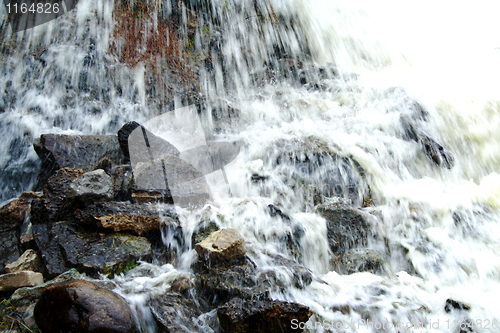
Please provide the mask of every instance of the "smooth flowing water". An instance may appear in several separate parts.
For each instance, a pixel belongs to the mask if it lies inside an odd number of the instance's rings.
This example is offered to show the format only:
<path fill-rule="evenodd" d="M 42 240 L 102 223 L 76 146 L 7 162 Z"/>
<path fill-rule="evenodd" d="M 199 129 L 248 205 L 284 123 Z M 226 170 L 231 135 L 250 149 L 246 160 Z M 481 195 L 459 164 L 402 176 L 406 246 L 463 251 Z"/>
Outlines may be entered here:
<path fill-rule="evenodd" d="M 302 229 L 300 261 L 318 278 L 302 290 L 291 284 L 288 271 L 281 272 L 284 281 L 290 281 L 284 291 L 274 293 L 272 298 L 298 302 L 310 307 L 315 314 L 307 325 L 317 332 L 456 332 L 465 315 L 458 311 L 445 312 L 445 301 L 451 298 L 471 306 L 466 316 L 474 322 L 474 332 L 499 332 L 500 317 L 500 231 L 500 25 L 495 16 L 499 9 L 490 0 L 461 5 L 450 1 L 422 1 L 412 4 L 395 1 L 327 1 L 323 0 L 257 1 L 212 1 L 198 21 L 193 47 L 212 57 L 212 67 L 200 73 L 205 108 L 217 110 L 220 116 L 238 110 L 238 120 L 212 135 L 217 140 L 240 140 L 242 148 L 239 157 L 225 168 L 232 194 L 224 187 L 213 186 L 214 200 L 199 211 L 177 211 L 184 216 L 183 232 L 189 240 L 201 216 L 212 219 L 222 227 L 233 227 L 243 235 L 258 267 L 271 270 L 266 252 L 294 256 L 279 241 L 295 227 Z M 0 145 L 0 202 L 34 186 L 38 164 L 31 142 L 42 133 L 114 134 L 127 120 L 144 123 L 169 109 L 151 101 L 163 98 L 145 90 L 145 66 L 130 67 L 117 62 L 109 51 L 114 34 L 113 1 L 81 0 L 74 10 L 52 22 L 14 35 L 4 28 L 0 69 L 0 132 L 3 139 Z M 357 181 L 353 202 L 358 208 L 370 192 L 373 205 L 362 208 L 371 218 L 375 229 L 388 240 L 386 245 L 370 244 L 386 254 L 385 274 L 357 273 L 344 276 L 330 270 L 325 220 L 315 213 L 312 192 L 296 174 L 297 163 L 276 161 L 290 155 L 300 162 L 313 157 L 319 148 L 356 160 L 368 176 Z M 194 249 L 184 251 L 177 266 L 149 267 L 154 277 L 141 275 L 141 269 L 116 279 L 118 291 L 134 304 L 147 332 L 148 313 L 143 306 L 149 292 L 162 293 L 178 275 L 189 275 Z M 405 139 L 401 118 L 415 117 L 415 100 L 425 111 L 425 120 L 418 120 L 419 129 L 448 149 L 455 159 L 451 169 L 436 166 L 423 152 L 419 143 Z M 199 318 L 200 331 L 208 331 L 216 313 L 209 313 Z M 279 207 L 293 222 L 274 217 L 267 213 L 269 204 Z M 177 2 L 165 1 L 161 8 L 167 16 Z M 293 78 L 293 68 L 306 74 L 303 81 Z M 284 61 L 292 62 L 291 71 L 280 73 Z M 249 181 L 254 173 L 267 178 L 265 182 Z M 215 113 L 206 123 L 214 129 L 218 120 Z M 350 198 L 349 189 L 340 188 L 340 197 Z M 223 40 L 216 56 L 213 40 Z M 275 77 L 266 78 L 269 68 L 277 68 Z M 347 306 L 350 312 L 333 311 Z M 182 106 L 182 100 L 174 100 L 174 106 Z"/>

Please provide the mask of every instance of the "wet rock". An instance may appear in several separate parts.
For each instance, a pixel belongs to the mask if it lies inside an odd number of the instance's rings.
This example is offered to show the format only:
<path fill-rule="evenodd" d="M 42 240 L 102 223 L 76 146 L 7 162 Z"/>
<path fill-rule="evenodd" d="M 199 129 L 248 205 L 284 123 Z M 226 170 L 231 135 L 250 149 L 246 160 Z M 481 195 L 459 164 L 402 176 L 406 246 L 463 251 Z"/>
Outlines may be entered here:
<path fill-rule="evenodd" d="M 276 168 L 283 176 L 286 183 L 292 188 L 297 195 L 301 196 L 312 205 L 323 203 L 324 198 L 340 198 L 355 206 L 361 206 L 363 202 L 363 197 L 369 194 L 365 172 L 357 162 L 351 158 L 339 155 L 331 150 L 318 139 L 313 137 L 281 142 L 277 144 L 277 149 L 285 152 L 277 157 Z"/>
<path fill-rule="evenodd" d="M 171 197 L 166 191 L 144 190 L 136 190 L 132 192 L 131 201 L 137 204 L 152 203 L 174 203 Z"/>
<path fill-rule="evenodd" d="M 468 311 L 470 310 L 470 306 L 464 303 L 451 299 L 447 299 L 445 305 L 444 310 L 448 313 L 454 310 L 463 310 Z"/>
<path fill-rule="evenodd" d="M 194 248 L 196 244 L 201 242 L 205 239 L 209 237 L 213 232 L 220 230 L 220 229 L 216 223 L 212 221 L 205 221 L 201 223 L 200 224 L 197 230 L 192 234 L 191 243 L 191 247 Z"/>
<path fill-rule="evenodd" d="M 317 206 L 317 212 L 326 219 L 327 231 L 327 237 L 330 248 L 334 255 L 342 254 L 354 247 L 367 244 L 370 233 L 370 224 L 364 214 L 359 210 L 346 207 L 340 207 L 325 204 Z"/>
<path fill-rule="evenodd" d="M 367 249 L 358 249 L 349 251 L 343 255 L 341 260 L 339 269 L 341 273 L 346 274 L 351 274 L 359 272 L 369 272 L 373 274 L 379 274 L 385 271 L 385 262 L 381 253 L 375 250 Z"/>
<path fill-rule="evenodd" d="M 240 260 L 224 266 L 208 267 L 199 262 L 195 263 L 193 269 L 200 275 L 196 282 L 196 287 L 197 295 L 200 295 L 205 301 L 207 307 L 212 308 L 223 303 L 228 301 L 233 297 L 237 297 L 245 299 L 264 298 L 268 296 L 270 291 L 283 287 L 276 284 L 276 280 L 274 272 L 259 272 L 253 264 L 247 260 L 240 259 Z"/>
<path fill-rule="evenodd" d="M 18 226 L 24 222 L 30 211 L 30 202 L 25 199 L 16 199 L 4 205 L 0 209 L 0 232 L 15 230 Z"/>
<path fill-rule="evenodd" d="M 70 185 L 67 192 L 67 200 L 75 202 L 76 205 L 83 206 L 97 202 L 111 200 L 114 196 L 112 178 L 101 169 L 85 173 L 81 176 L 73 181 Z"/>
<path fill-rule="evenodd" d="M 33 225 L 33 232 L 38 250 L 41 253 L 47 276 L 53 277 L 62 273 L 71 268 L 75 268 L 92 276 L 96 276 L 100 272 L 121 265 L 142 260 L 150 261 L 152 257 L 152 250 L 151 245 L 146 238 L 123 234 L 101 234 L 83 229 L 75 223 L 69 222 L 60 222 L 49 225 Z"/>
<path fill-rule="evenodd" d="M 225 332 L 236 332 L 240 333 L 255 332 L 279 333 L 286 332 L 297 332 L 301 330 L 292 328 L 292 322 L 303 323 L 307 322 L 312 314 L 308 307 L 295 303 L 272 300 L 244 300 L 234 297 L 231 301 L 221 306 L 217 312 L 221 326 Z"/>
<path fill-rule="evenodd" d="M 90 171 L 95 171 L 100 169 L 104 170 L 106 174 L 110 174 L 110 172 L 113 166 L 111 161 L 110 161 L 108 157 L 105 157 L 101 159 Z"/>
<path fill-rule="evenodd" d="M 46 287 L 43 293 L 35 307 L 34 312 L 37 324 L 42 331 L 47 332 L 69 332 L 136 333 L 138 330 L 135 325 L 134 318 L 126 301 L 120 296 L 106 289 L 100 288 L 96 285 L 90 282 L 81 280 L 54 284 Z"/>
<path fill-rule="evenodd" d="M 39 285 L 43 283 L 43 274 L 29 271 L 20 271 L 18 272 L 0 275 L 0 292 L 6 291 L 10 291 L 21 287 L 34 286 Z"/>
<path fill-rule="evenodd" d="M 72 182 L 84 174 L 84 170 L 78 169 L 63 168 L 56 171 L 48 180 L 40 199 L 32 200 L 31 219 L 32 224 L 38 224 L 61 221 L 72 218 L 73 212 L 70 208 L 66 196 Z"/>
<path fill-rule="evenodd" d="M 46 287 L 55 283 L 80 279 L 81 275 L 74 269 L 73 269 L 58 276 L 54 279 L 40 285 L 32 287 L 23 287 L 16 290 L 14 292 L 9 299 L 10 304 L 15 305 L 15 312 L 18 320 L 20 315 L 23 321 L 27 325 L 29 329 L 34 330 L 35 325 L 34 312 L 34 308 L 36 303 L 41 296 L 43 291 Z"/>
<path fill-rule="evenodd" d="M 205 261 L 214 263 L 221 261 L 229 261 L 241 258 L 245 255 L 246 251 L 243 237 L 234 229 L 229 228 L 213 232 L 211 235 L 201 242 L 195 245 L 195 249 L 199 256 Z"/>
<path fill-rule="evenodd" d="M 427 135 L 419 128 L 418 123 L 419 118 L 426 118 L 423 116 L 417 116 L 417 119 L 412 119 L 408 117 L 401 117 L 401 123 L 403 127 L 405 139 L 409 139 L 421 144 L 423 150 L 426 156 L 433 161 L 436 165 L 450 169 L 454 166 L 454 159 L 451 153 L 436 141 Z M 424 112 L 418 103 L 414 103 L 418 106 L 419 111 L 416 111 L 417 115 Z"/>
<path fill-rule="evenodd" d="M 40 271 L 41 261 L 35 250 L 30 249 L 26 251 L 14 262 L 5 266 L 5 271 L 8 273 L 14 273 L 20 271 L 29 271 L 38 272 Z"/>
<path fill-rule="evenodd" d="M 119 165 L 112 168 L 109 173 L 111 175 L 113 184 L 113 191 L 115 195 L 116 200 L 121 201 L 125 201 L 130 200 L 132 191 L 134 185 L 132 169 L 130 165 Z"/>
<path fill-rule="evenodd" d="M 103 229 L 112 230 L 116 232 L 129 232 L 137 235 L 141 235 L 153 231 L 159 231 L 161 222 L 168 223 L 174 223 L 176 220 L 170 211 L 160 213 L 160 209 L 155 205 L 147 205 L 131 204 L 124 202 L 106 202 L 104 203 L 99 203 L 88 206 L 86 209 L 77 211 L 76 216 L 79 221 L 84 225 L 88 226 L 93 229 Z"/>
<path fill-rule="evenodd" d="M 39 176 L 37 190 L 42 189 L 47 179 L 57 170 L 61 168 L 81 169 L 85 172 L 91 171 L 94 166 L 105 157 L 114 165 L 122 164 L 124 161 L 124 156 L 120 149 L 117 136 L 113 135 L 74 135 L 44 134 L 34 144 L 34 148 L 38 155 L 42 161 L 42 172 Z"/>
<path fill-rule="evenodd" d="M 16 231 L 9 231 L 0 233 L 0 273 L 5 273 L 4 266 L 17 260 L 21 253 L 19 252 L 18 241 L 16 234 Z"/>
<path fill-rule="evenodd" d="M 200 330 L 193 320 L 201 314 L 201 312 L 193 300 L 186 298 L 180 294 L 175 292 L 167 292 L 152 299 L 147 303 L 159 328 L 159 332 L 196 332 Z"/>

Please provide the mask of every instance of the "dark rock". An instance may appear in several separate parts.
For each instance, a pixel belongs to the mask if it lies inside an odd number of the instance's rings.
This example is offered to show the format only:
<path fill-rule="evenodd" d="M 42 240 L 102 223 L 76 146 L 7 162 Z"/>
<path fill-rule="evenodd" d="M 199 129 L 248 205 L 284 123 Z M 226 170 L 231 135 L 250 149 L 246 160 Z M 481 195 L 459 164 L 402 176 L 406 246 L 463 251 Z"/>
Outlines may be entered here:
<path fill-rule="evenodd" d="M 47 276 L 53 277 L 62 273 L 71 268 L 75 268 L 92 276 L 97 276 L 98 273 L 120 265 L 125 265 L 129 262 L 143 260 L 150 261 L 152 257 L 151 245 L 145 238 L 124 234 L 102 234 L 90 232 L 71 222 L 59 222 L 49 225 L 33 225 L 33 232 L 36 244 L 44 263 Z"/>
<path fill-rule="evenodd" d="M 38 224 L 50 222 L 55 222 L 65 220 L 72 218 L 73 212 L 70 208 L 66 198 L 66 194 L 69 189 L 72 182 L 84 174 L 84 170 L 78 169 L 63 168 L 56 171 L 48 180 L 40 199 L 32 200 L 31 219 L 32 224 Z"/>
<path fill-rule="evenodd" d="M 198 226 L 197 230 L 192 234 L 191 243 L 191 247 L 194 248 L 196 244 L 201 242 L 209 236 L 214 232 L 220 230 L 220 229 L 215 222 L 211 221 L 205 221 L 201 223 Z"/>
<path fill-rule="evenodd" d="M 108 157 L 104 157 L 93 167 L 91 171 L 95 171 L 99 169 L 105 170 L 104 171 L 109 175 L 113 166 L 111 161 L 110 161 Z"/>
<path fill-rule="evenodd" d="M 18 244 L 18 240 L 16 236 L 16 231 L 8 231 L 6 232 L 0 233 L 0 273 L 5 273 L 4 266 L 10 263 L 15 261 L 19 258 L 20 254 Z"/>
<path fill-rule="evenodd" d="M 134 185 L 132 169 L 130 165 L 119 165 L 112 168 L 109 173 L 112 178 L 113 186 L 113 191 L 115 195 L 116 200 L 121 201 L 126 201 L 131 199 L 132 190 Z"/>
<path fill-rule="evenodd" d="M 167 292 L 152 299 L 147 303 L 159 327 L 159 332 L 198 332 L 198 327 L 192 320 L 202 314 L 201 312 L 193 300 L 187 298 L 176 292 Z"/>
<path fill-rule="evenodd" d="M 73 181 L 70 185 L 66 196 L 69 202 L 74 202 L 75 205 L 80 206 L 85 206 L 97 202 L 111 200 L 114 196 L 112 178 L 101 169 L 97 169 L 97 170 L 84 173 L 83 175 Z"/>
<path fill-rule="evenodd" d="M 211 263 L 235 260 L 244 256 L 246 252 L 243 237 L 234 229 L 229 228 L 220 230 L 214 232 L 208 237 L 201 242 L 195 245 L 195 249 L 199 256 L 204 260 Z"/>
<path fill-rule="evenodd" d="M 42 189 L 47 179 L 57 170 L 61 168 L 81 169 L 85 172 L 91 171 L 103 158 L 107 157 L 110 163 L 118 165 L 124 163 L 124 156 L 120 149 L 117 136 L 113 135 L 72 135 L 44 134 L 34 144 L 34 148 L 38 155 L 42 161 L 42 169 L 36 190 Z"/>
<path fill-rule="evenodd" d="M 317 212 L 326 219 L 327 227 L 327 237 L 330 248 L 334 254 L 342 254 L 353 247 L 361 245 L 367 245 L 367 239 L 369 235 L 370 224 L 367 220 L 362 212 L 356 209 L 344 207 L 339 207 L 324 205 L 317 206 Z"/>
<path fill-rule="evenodd" d="M 100 288 L 96 285 L 90 282 L 82 280 L 58 283 L 46 287 L 43 293 L 35 307 L 34 312 L 37 324 L 42 331 L 47 332 L 62 333 L 70 332 L 133 333 L 138 332 L 132 313 L 126 301 L 120 296 L 106 289 Z"/>
<path fill-rule="evenodd" d="M 112 230 L 116 232 L 129 232 L 137 235 L 141 235 L 151 231 L 159 231 L 162 218 L 164 223 L 176 223 L 176 217 L 170 212 L 165 212 L 160 214 L 159 209 L 154 205 L 150 205 L 130 204 L 126 202 L 105 202 L 91 205 L 82 210 L 78 210 L 75 215 L 81 223 L 94 229 L 105 229 Z"/>
<path fill-rule="evenodd" d="M 412 119 L 408 117 L 401 117 L 401 123 L 403 127 L 404 133 L 404 138 L 414 141 L 421 144 L 423 150 L 426 156 L 433 161 L 436 165 L 450 169 L 454 166 L 454 159 L 451 153 L 441 145 L 433 139 L 427 135 L 420 129 L 416 120 Z M 419 113 L 424 112 L 421 107 L 417 104 L 420 111 L 416 111 Z M 417 118 L 426 118 L 423 116 L 421 116 Z"/>
<path fill-rule="evenodd" d="M 363 202 L 363 197 L 368 194 L 368 186 L 365 173 L 361 166 L 353 159 L 338 154 L 332 151 L 319 140 L 313 137 L 281 142 L 277 144 L 277 150 L 285 152 L 276 158 L 276 168 L 283 176 L 285 181 L 299 196 L 303 196 L 306 202 L 312 200 L 311 204 L 315 205 L 323 202 L 325 198 L 340 198 L 355 206 L 361 206 Z"/>
<path fill-rule="evenodd" d="M 444 308 L 447 313 L 451 312 L 453 310 L 463 310 L 468 311 L 470 310 L 470 306 L 458 301 L 456 301 L 452 299 L 447 299 Z"/>
<path fill-rule="evenodd" d="M 15 311 L 17 319 L 21 318 L 28 328 L 34 331 L 36 326 L 34 316 L 34 308 L 36 303 L 41 296 L 45 287 L 46 287 L 55 283 L 80 279 L 81 275 L 74 269 L 73 269 L 58 276 L 54 279 L 38 286 L 30 287 L 25 287 L 17 289 L 11 296 L 9 299 L 10 304 L 15 305 Z"/>
<path fill-rule="evenodd" d="M 234 297 L 231 301 L 221 306 L 217 312 L 221 326 L 225 332 L 236 332 L 240 333 L 255 332 L 277 333 L 290 332 L 297 332 L 301 330 L 292 328 L 292 322 L 303 323 L 307 322 L 312 314 L 308 307 L 299 304 L 274 300 L 244 300 Z"/>
<path fill-rule="evenodd" d="M 17 230 L 18 226 L 22 224 L 28 215 L 30 211 L 30 202 L 25 199 L 16 199 L 4 205 L 0 209 L 0 233 L 6 231 Z"/>

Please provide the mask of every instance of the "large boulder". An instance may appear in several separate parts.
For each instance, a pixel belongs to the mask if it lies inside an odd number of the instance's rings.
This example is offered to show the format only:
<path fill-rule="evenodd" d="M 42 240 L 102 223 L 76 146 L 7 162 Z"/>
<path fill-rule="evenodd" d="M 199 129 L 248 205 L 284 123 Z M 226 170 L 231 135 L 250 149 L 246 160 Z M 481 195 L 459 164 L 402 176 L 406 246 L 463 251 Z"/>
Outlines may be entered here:
<path fill-rule="evenodd" d="M 243 237 L 234 229 L 229 228 L 216 231 L 200 243 L 196 244 L 195 249 L 199 256 L 204 260 L 211 263 L 215 263 L 223 261 L 229 261 L 241 258 L 246 254 Z"/>
<path fill-rule="evenodd" d="M 15 230 L 20 225 L 21 225 L 29 214 L 30 210 L 30 204 L 29 200 L 23 199 L 15 199 L 0 207 L 0 232 Z"/>
<path fill-rule="evenodd" d="M 101 201 L 105 201 L 113 199 L 114 193 L 113 181 L 111 177 L 105 173 L 104 169 L 97 169 L 97 170 L 84 173 L 83 175 L 73 181 L 68 188 L 67 197 L 70 201 L 74 201 L 78 205 L 86 205 Z"/>
<path fill-rule="evenodd" d="M 77 169 L 63 168 L 56 171 L 48 180 L 41 197 L 32 201 L 31 218 L 31 223 L 36 224 L 61 221 L 72 218 L 73 212 L 69 205 L 66 195 L 73 181 L 82 176 L 85 172 L 81 169 Z"/>
<path fill-rule="evenodd" d="M 47 276 L 52 277 L 58 275 L 71 268 L 75 268 L 92 276 L 97 276 L 97 273 L 106 273 L 109 269 L 141 260 L 151 261 L 152 257 L 152 247 L 146 238 L 125 234 L 102 234 L 86 230 L 73 222 L 59 222 L 54 224 L 44 225 L 33 225 L 33 233 L 37 247 L 42 256 Z"/>
<path fill-rule="evenodd" d="M 39 285 L 43 283 L 43 275 L 40 273 L 29 271 L 17 271 L 19 272 L 5 274 L 0 276 L 0 292 L 14 290 L 21 287 L 30 287 Z"/>
<path fill-rule="evenodd" d="M 313 312 L 306 306 L 295 303 L 273 300 L 243 300 L 235 297 L 231 301 L 219 307 L 217 312 L 220 324 L 225 332 L 247 333 L 252 332 L 278 333 L 297 332 L 301 331 L 298 327 L 294 327 L 293 323 L 306 323 Z"/>
<path fill-rule="evenodd" d="M 107 157 L 111 164 L 123 164 L 125 158 L 120 149 L 117 136 L 113 135 L 72 135 L 50 134 L 43 134 L 34 144 L 34 148 L 42 162 L 42 171 L 39 177 L 37 189 L 42 189 L 47 179 L 57 170 L 61 168 L 81 169 L 85 172 L 91 171 L 103 158 Z"/>
<path fill-rule="evenodd" d="M 101 288 L 90 282 L 82 280 L 59 283 L 46 287 L 34 310 L 36 323 L 43 332 L 61 333 L 66 332 L 123 333 L 134 333 L 138 332 L 133 315 L 126 301 L 120 296 L 106 289 Z"/>

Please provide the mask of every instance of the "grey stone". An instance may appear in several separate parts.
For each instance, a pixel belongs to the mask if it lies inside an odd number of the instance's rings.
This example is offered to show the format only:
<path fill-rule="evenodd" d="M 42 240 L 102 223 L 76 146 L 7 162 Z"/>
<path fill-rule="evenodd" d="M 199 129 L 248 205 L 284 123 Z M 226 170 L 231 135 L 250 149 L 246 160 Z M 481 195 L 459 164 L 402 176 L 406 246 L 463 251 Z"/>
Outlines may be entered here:
<path fill-rule="evenodd" d="M 43 283 L 43 274 L 29 271 L 20 271 L 18 272 L 0 275 L 0 291 L 8 291 L 16 289 L 21 287 L 34 286 L 39 285 Z"/>
<path fill-rule="evenodd" d="M 111 177 L 105 173 L 105 171 L 101 169 L 97 169 L 97 170 L 85 173 L 81 176 L 73 181 L 70 185 L 67 192 L 67 198 L 76 201 L 77 203 L 85 205 L 101 201 L 111 200 L 114 196 L 113 187 L 113 182 Z"/>

